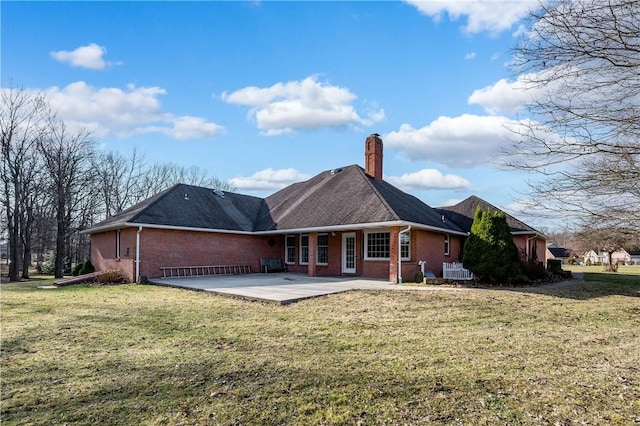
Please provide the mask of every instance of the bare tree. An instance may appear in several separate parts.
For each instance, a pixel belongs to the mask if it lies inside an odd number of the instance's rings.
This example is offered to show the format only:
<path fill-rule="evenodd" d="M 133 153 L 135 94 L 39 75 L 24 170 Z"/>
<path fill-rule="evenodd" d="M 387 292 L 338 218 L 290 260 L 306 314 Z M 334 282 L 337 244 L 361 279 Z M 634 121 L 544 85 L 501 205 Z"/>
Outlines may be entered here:
<path fill-rule="evenodd" d="M 2 164 L 1 168 L 2 190 L 2 209 L 5 214 L 8 234 L 10 266 L 9 271 L 9 280 L 17 281 L 21 272 L 23 278 L 29 278 L 29 266 L 31 258 L 31 232 L 34 221 L 34 205 L 37 199 L 36 191 L 38 187 L 39 159 L 37 151 L 37 144 L 44 134 L 47 106 L 42 96 L 30 93 L 22 89 L 11 88 L 0 90 L 0 134 L 2 141 Z"/>
<path fill-rule="evenodd" d="M 89 166 L 94 150 L 94 142 L 89 133 L 83 130 L 76 132 L 68 132 L 65 123 L 51 114 L 48 123 L 48 134 L 38 143 L 39 150 L 43 158 L 46 171 L 50 180 L 50 189 L 56 221 L 55 277 L 60 278 L 64 275 L 65 266 L 70 267 L 70 237 L 73 232 L 72 225 L 74 219 L 78 212 L 78 208 L 83 202 L 88 193 L 86 189 L 91 187 L 90 180 Z"/>
<path fill-rule="evenodd" d="M 540 209 L 580 218 L 587 223 L 606 224 L 606 228 L 640 229 L 640 95 L 640 3 L 636 0 L 559 0 L 542 6 L 531 15 L 529 30 L 515 50 L 515 69 L 532 99 L 528 106 L 528 117 L 513 129 L 515 135 L 508 165 L 517 169 L 532 171 L 540 178 L 532 180 L 530 194 Z"/>
<path fill-rule="evenodd" d="M 104 210 L 104 216 L 109 217 L 119 212 L 141 200 L 140 194 L 142 191 L 140 183 L 140 179 L 144 172 L 144 157 L 140 155 L 135 149 L 128 158 L 122 154 L 115 152 L 104 152 L 95 156 L 92 167 L 95 175 L 97 187 L 97 191 L 101 196 L 101 204 Z"/>
<path fill-rule="evenodd" d="M 142 186 L 140 194 L 142 195 L 140 201 L 153 195 L 178 183 L 184 183 L 192 185 L 203 186 L 216 189 L 220 189 L 224 191 L 234 191 L 237 189 L 228 182 L 208 175 L 207 171 L 196 166 L 188 167 L 168 162 L 170 163 L 157 163 L 147 169 L 139 181 Z"/>

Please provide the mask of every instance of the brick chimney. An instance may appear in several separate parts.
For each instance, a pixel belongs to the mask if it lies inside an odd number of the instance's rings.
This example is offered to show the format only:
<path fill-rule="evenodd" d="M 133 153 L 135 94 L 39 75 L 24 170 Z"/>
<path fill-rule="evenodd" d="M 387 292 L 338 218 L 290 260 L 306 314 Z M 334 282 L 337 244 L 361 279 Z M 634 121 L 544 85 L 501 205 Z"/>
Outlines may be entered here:
<path fill-rule="evenodd" d="M 377 179 L 382 179 L 383 155 L 383 144 L 382 140 L 376 132 L 367 137 L 365 143 L 365 173 L 370 176 Z"/>

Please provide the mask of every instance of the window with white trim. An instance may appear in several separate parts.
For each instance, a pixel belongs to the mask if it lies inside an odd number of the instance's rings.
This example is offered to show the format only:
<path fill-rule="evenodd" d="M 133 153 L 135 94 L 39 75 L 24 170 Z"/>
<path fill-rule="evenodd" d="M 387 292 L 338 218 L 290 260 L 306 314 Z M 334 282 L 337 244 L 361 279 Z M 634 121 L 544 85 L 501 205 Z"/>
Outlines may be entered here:
<path fill-rule="evenodd" d="M 410 258 L 410 232 L 400 233 L 400 245 L 401 259 L 404 260 L 409 260 Z"/>
<path fill-rule="evenodd" d="M 390 251 L 390 232 L 385 232 L 365 231 L 365 259 L 389 259 Z"/>
<path fill-rule="evenodd" d="M 364 251 L 365 255 L 365 260 L 384 260 L 390 258 L 390 232 L 378 231 L 365 231 Z M 410 260 L 410 233 L 402 233 L 400 236 L 400 252 L 402 260 Z"/>
<path fill-rule="evenodd" d="M 447 233 L 445 236 L 444 234 L 444 253 L 445 255 L 449 255 L 450 253 L 450 237 Z"/>
<path fill-rule="evenodd" d="M 309 260 L 309 238 L 308 234 L 301 234 L 300 237 L 300 264 L 308 264 Z"/>
<path fill-rule="evenodd" d="M 328 265 L 328 234 L 318 234 L 317 239 L 317 259 L 316 264 L 321 265 Z"/>
<path fill-rule="evenodd" d="M 389 259 L 389 249 L 390 243 L 389 232 L 365 232 L 365 259 Z"/>
<path fill-rule="evenodd" d="M 286 235 L 285 247 L 286 257 L 286 264 L 295 264 L 296 260 L 296 235 Z"/>

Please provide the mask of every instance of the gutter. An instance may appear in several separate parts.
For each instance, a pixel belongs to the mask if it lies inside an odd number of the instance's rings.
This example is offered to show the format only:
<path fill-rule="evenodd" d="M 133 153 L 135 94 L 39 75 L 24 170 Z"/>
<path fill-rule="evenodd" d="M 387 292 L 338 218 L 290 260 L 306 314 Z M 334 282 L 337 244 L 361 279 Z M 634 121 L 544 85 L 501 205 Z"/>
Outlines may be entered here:
<path fill-rule="evenodd" d="M 145 224 L 130 222 L 124 222 L 117 225 L 111 225 L 93 228 L 81 231 L 82 234 L 89 234 L 109 231 L 126 227 L 134 227 L 143 226 L 146 228 L 200 232 L 221 233 L 247 235 L 278 235 L 286 233 L 329 232 L 336 231 L 350 231 L 356 229 L 378 229 L 395 226 L 411 226 L 418 229 L 463 236 L 468 236 L 469 232 L 460 231 L 412 222 L 396 220 L 396 221 L 375 222 L 363 223 L 356 223 L 340 225 L 332 225 L 313 227 L 306 227 L 270 230 L 266 231 L 249 231 L 231 230 L 207 228 L 200 228 L 181 226 L 150 224 Z"/>

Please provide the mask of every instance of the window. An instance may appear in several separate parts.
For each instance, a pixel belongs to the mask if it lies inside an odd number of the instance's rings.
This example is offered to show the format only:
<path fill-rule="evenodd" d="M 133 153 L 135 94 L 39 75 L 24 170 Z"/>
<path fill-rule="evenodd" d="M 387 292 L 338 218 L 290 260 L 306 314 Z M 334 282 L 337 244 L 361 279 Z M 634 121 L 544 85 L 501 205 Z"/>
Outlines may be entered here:
<path fill-rule="evenodd" d="M 116 259 L 120 259 L 120 251 L 121 241 L 120 243 L 121 237 L 121 232 L 119 228 L 116 232 Z"/>
<path fill-rule="evenodd" d="M 381 260 L 390 258 L 390 232 L 376 232 L 378 231 L 368 232 L 365 231 L 365 259 L 379 259 Z M 404 233 L 400 235 L 400 254 L 402 260 L 410 260 L 410 233 Z"/>
<path fill-rule="evenodd" d="M 400 245 L 401 259 L 404 260 L 409 260 L 410 258 L 410 232 L 408 232 L 400 234 Z"/>
<path fill-rule="evenodd" d="M 296 260 L 296 246 L 295 248 L 296 236 L 294 235 L 288 235 L 287 234 L 285 244 L 286 242 L 286 263 L 289 264 L 295 264 Z"/>
<path fill-rule="evenodd" d="M 308 264 L 309 258 L 309 239 L 308 234 L 301 234 L 300 237 L 300 264 Z"/>
<path fill-rule="evenodd" d="M 390 232 L 365 232 L 365 259 L 388 259 L 390 252 Z"/>
<path fill-rule="evenodd" d="M 324 265 L 328 264 L 328 234 L 319 234 L 317 237 L 317 264 L 324 264 Z"/>
<path fill-rule="evenodd" d="M 450 239 L 448 234 L 444 236 L 444 253 L 445 255 L 449 255 L 450 253 Z"/>

